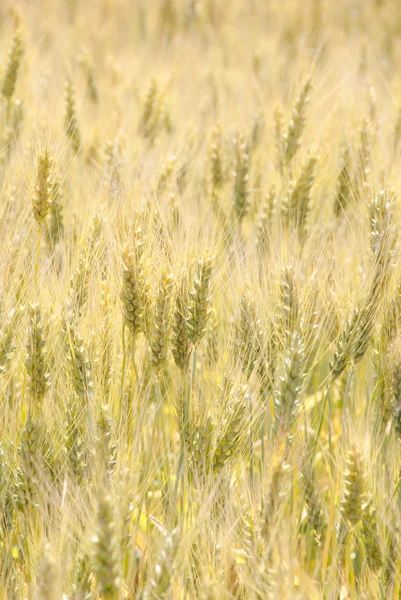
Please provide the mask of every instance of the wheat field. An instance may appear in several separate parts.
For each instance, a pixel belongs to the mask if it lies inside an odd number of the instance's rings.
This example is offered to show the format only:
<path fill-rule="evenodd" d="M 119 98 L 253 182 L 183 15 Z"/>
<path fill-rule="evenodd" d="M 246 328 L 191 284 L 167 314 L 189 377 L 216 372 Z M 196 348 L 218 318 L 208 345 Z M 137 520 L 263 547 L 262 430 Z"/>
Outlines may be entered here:
<path fill-rule="evenodd" d="M 0 1 L 0 600 L 328 600 L 401 598 L 401 243 L 400 235 L 401 133 L 401 6 L 395 0 L 4 0 Z"/>

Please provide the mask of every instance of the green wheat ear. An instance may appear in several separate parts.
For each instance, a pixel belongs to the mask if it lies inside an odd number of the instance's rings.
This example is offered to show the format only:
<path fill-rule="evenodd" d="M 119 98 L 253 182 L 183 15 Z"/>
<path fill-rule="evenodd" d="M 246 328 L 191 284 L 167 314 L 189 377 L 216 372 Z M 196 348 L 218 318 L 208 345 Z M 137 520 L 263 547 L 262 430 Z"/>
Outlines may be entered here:
<path fill-rule="evenodd" d="M 346 464 L 346 469 L 344 475 L 344 490 L 341 502 L 341 513 L 344 521 L 352 526 L 356 526 L 361 520 L 364 514 L 366 498 L 366 485 L 364 469 L 361 452 L 355 443 L 347 453 Z"/>
<path fill-rule="evenodd" d="M 282 205 L 282 215 L 286 224 L 295 226 L 301 239 L 304 239 L 308 215 L 310 211 L 310 193 L 314 182 L 316 163 L 317 165 L 317 157 L 311 155 L 306 160 L 302 168 L 298 180 L 290 182 L 289 189 L 287 195 L 284 199 Z"/>
<path fill-rule="evenodd" d="M 66 462 L 68 470 L 80 486 L 83 482 L 88 464 L 88 452 L 86 435 L 79 407 L 72 402 L 67 409 L 64 426 L 64 450 Z"/>
<path fill-rule="evenodd" d="M 170 330 L 170 311 L 174 282 L 174 275 L 170 272 L 164 272 L 161 276 L 156 294 L 156 303 L 154 317 L 153 329 L 150 346 L 151 354 L 150 358 L 155 375 L 158 378 L 167 362 Z"/>
<path fill-rule="evenodd" d="M 42 402 L 49 384 L 49 374 L 46 369 L 46 361 L 45 348 L 46 344 L 43 330 L 41 313 L 38 303 L 29 307 L 29 321 L 28 338 L 26 348 L 26 367 L 28 376 L 29 390 L 35 406 L 39 406 Z"/>
<path fill-rule="evenodd" d="M 190 357 L 192 349 L 189 337 L 188 316 L 188 291 L 186 281 L 183 281 L 180 288 L 177 293 L 176 302 L 176 309 L 174 315 L 174 320 L 172 328 L 172 352 L 176 364 L 182 371 L 186 371 L 189 366 Z"/>
<path fill-rule="evenodd" d="M 374 325 L 374 315 L 377 308 L 377 302 L 368 298 L 362 301 L 355 307 L 351 316 L 347 322 L 338 339 L 334 353 L 333 359 L 330 363 L 330 368 L 332 380 L 340 376 L 348 365 L 352 362 L 357 363 L 362 359 L 366 352 L 371 338 Z"/>
<path fill-rule="evenodd" d="M 42 442 L 42 426 L 41 422 L 29 413 L 27 419 L 21 434 L 21 438 L 19 447 L 20 467 L 19 475 L 20 477 L 19 502 L 21 506 L 28 510 L 30 506 L 35 506 L 37 502 L 40 489 L 40 480 L 42 472 L 43 462 L 43 458 L 41 450 Z"/>
<path fill-rule="evenodd" d="M 289 346 L 284 356 L 275 393 L 275 430 L 278 432 L 283 430 L 285 431 L 297 416 L 300 403 L 304 389 L 306 375 L 305 368 L 305 350 L 303 342 L 299 334 L 295 331 L 291 336 Z"/>
<path fill-rule="evenodd" d="M 116 528 L 111 499 L 107 496 L 102 496 L 99 501 L 97 509 L 97 518 L 95 534 L 92 540 L 93 548 L 93 557 L 92 559 L 93 569 L 101 596 L 105 600 L 120 600 L 120 577 L 118 563 L 118 550 L 116 538 Z"/>
<path fill-rule="evenodd" d="M 306 109 L 309 99 L 309 95 L 312 88 L 312 79 L 310 74 L 305 80 L 303 85 L 295 101 L 292 111 L 291 117 L 286 131 L 283 137 L 283 151 L 285 163 L 288 167 L 300 147 L 301 136 L 302 136 L 305 126 L 306 120 Z"/>
<path fill-rule="evenodd" d="M 223 183 L 224 179 L 223 154 L 222 152 L 221 139 L 222 135 L 221 132 L 222 128 L 220 122 L 218 122 L 212 132 L 212 136 L 210 150 L 210 176 L 209 174 L 212 190 L 212 192 L 219 190 Z"/>
<path fill-rule="evenodd" d="M 88 357 L 85 341 L 78 331 L 75 324 L 67 319 L 63 320 L 63 328 L 62 332 L 64 336 L 64 340 L 67 357 L 70 368 L 71 378 L 74 390 L 78 398 L 87 401 L 89 397 L 93 395 L 93 380 L 91 363 Z"/>
<path fill-rule="evenodd" d="M 92 574 L 91 559 L 89 555 L 85 553 L 80 553 L 75 559 L 72 588 L 77 598 L 84 599 L 90 597 L 92 582 Z"/>
<path fill-rule="evenodd" d="M 144 328 L 145 309 L 147 304 L 145 275 L 141 264 L 136 253 L 135 253 L 128 243 L 124 247 L 122 255 L 122 282 L 120 295 L 124 320 L 134 339 Z"/>
<path fill-rule="evenodd" d="M 211 365 L 217 363 L 220 353 L 219 330 L 219 324 L 218 313 L 216 309 L 212 308 L 206 331 L 207 355 L 208 360 Z"/>
<path fill-rule="evenodd" d="M 344 144 L 341 150 L 341 166 L 337 181 L 334 202 L 334 214 L 338 219 L 345 211 L 349 202 L 352 190 L 351 156 L 348 144 Z"/>
<path fill-rule="evenodd" d="M 298 292 L 293 265 L 285 265 L 281 273 L 280 285 L 281 313 L 277 318 L 282 335 L 286 338 L 289 338 L 298 325 L 299 317 L 299 301 Z"/>
<path fill-rule="evenodd" d="M 379 533 L 379 527 L 376 510 L 371 500 L 365 508 L 362 521 L 362 537 L 364 542 L 368 566 L 375 573 L 379 571 L 383 565 L 384 560 Z"/>
<path fill-rule="evenodd" d="M 117 447 L 114 438 L 114 423 L 110 408 L 107 404 L 101 407 L 97 431 L 98 431 L 97 448 L 99 459 L 107 477 L 111 477 L 116 467 Z"/>
<path fill-rule="evenodd" d="M 78 57 L 78 61 L 80 65 L 86 76 L 86 80 L 89 97 L 92 103 L 97 104 L 99 100 L 99 86 L 95 74 L 94 68 L 87 51 L 82 53 Z"/>
<path fill-rule="evenodd" d="M 259 255 L 263 257 L 263 253 L 269 249 L 270 237 L 272 233 L 272 224 L 275 210 L 276 196 L 276 189 L 275 185 L 272 185 L 263 203 L 257 218 L 256 227 L 256 247 Z"/>
<path fill-rule="evenodd" d="M 261 365 L 267 359 L 264 355 L 264 339 L 265 335 L 262 327 L 259 309 L 256 304 L 253 293 L 247 288 L 241 297 L 240 304 L 240 314 L 236 325 L 235 340 L 235 349 L 243 369 L 247 376 L 251 376 L 253 370 Z"/>
<path fill-rule="evenodd" d="M 242 386 L 230 401 L 228 407 L 228 414 L 223 433 L 218 436 L 213 458 L 213 470 L 218 473 L 239 450 L 246 417 L 246 413 L 248 409 L 250 397 L 246 386 Z"/>
<path fill-rule="evenodd" d="M 236 214 L 239 221 L 241 222 L 248 212 L 250 204 L 249 199 L 248 180 L 249 182 L 249 164 L 250 158 L 248 145 L 243 136 L 241 135 L 234 140 L 235 161 L 233 174 L 234 180 L 233 201 Z"/>
<path fill-rule="evenodd" d="M 301 472 L 303 486 L 304 488 L 305 502 L 308 518 L 308 520 L 318 542 L 321 543 L 321 539 L 324 535 L 325 515 L 324 506 L 320 498 L 318 482 L 315 469 L 312 465 L 305 465 Z"/>
<path fill-rule="evenodd" d="M 48 224 L 48 228 L 47 230 L 48 236 L 47 240 L 50 250 L 54 250 L 64 236 L 64 213 L 62 187 L 60 181 L 58 181 L 53 183 L 53 198 L 50 207 Z"/>
<path fill-rule="evenodd" d="M 32 195 L 32 205 L 34 218 L 40 226 L 46 217 L 53 200 L 53 166 L 54 160 L 50 153 L 49 149 L 45 148 L 40 154 L 38 158 L 37 169 L 37 175 L 35 184 Z"/>
<path fill-rule="evenodd" d="M 71 79 L 67 78 L 64 85 L 65 91 L 65 112 L 64 121 L 66 134 L 70 140 L 73 151 L 77 153 L 80 151 L 82 143 L 78 122 L 76 110 L 75 91 Z"/>
<path fill-rule="evenodd" d="M 194 347 L 200 342 L 206 332 L 206 328 L 210 315 L 211 308 L 210 305 L 211 302 L 209 289 L 213 263 L 211 257 L 205 256 L 198 261 L 196 274 L 193 283 L 193 289 L 190 295 L 189 313 L 188 320 L 189 338 Z"/>
<path fill-rule="evenodd" d="M 3 96 L 6 100 L 10 101 L 14 93 L 16 86 L 21 63 L 24 52 L 24 45 L 21 25 L 18 26 L 14 34 L 8 56 L 8 61 L 2 85 L 1 91 Z"/>

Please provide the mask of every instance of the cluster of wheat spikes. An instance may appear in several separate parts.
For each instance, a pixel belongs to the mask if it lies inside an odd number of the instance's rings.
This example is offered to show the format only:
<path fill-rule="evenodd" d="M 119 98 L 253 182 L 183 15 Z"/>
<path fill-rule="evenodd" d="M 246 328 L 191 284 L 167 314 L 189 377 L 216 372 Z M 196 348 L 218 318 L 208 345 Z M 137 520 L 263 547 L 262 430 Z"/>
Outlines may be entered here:
<path fill-rule="evenodd" d="M 1 0 L 0 17 L 0 600 L 380 600 L 401 598 L 401 250 L 400 226 L 401 150 L 401 11 L 397 0 L 19 0 Z"/>

